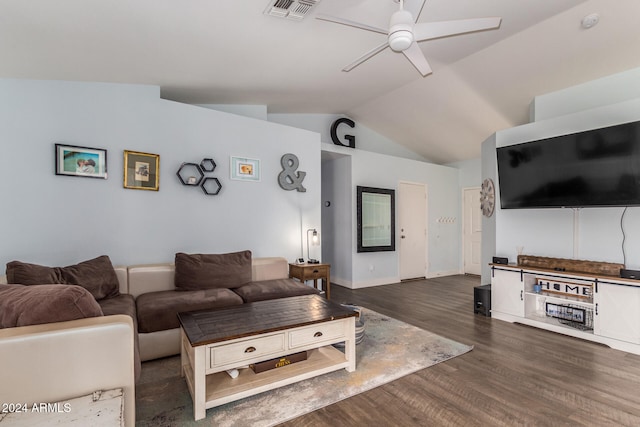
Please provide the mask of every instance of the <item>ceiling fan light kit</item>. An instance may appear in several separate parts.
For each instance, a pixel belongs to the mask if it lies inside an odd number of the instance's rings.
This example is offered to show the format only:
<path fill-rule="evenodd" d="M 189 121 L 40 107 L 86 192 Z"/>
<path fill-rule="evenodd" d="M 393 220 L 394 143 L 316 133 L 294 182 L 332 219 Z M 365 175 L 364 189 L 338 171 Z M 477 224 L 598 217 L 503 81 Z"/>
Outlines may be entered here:
<path fill-rule="evenodd" d="M 409 48 L 409 46 L 414 42 L 413 27 L 413 18 L 410 12 L 403 10 L 399 10 L 393 14 L 390 20 L 390 28 L 388 38 L 388 42 L 391 49 L 396 52 L 401 52 Z"/>
<path fill-rule="evenodd" d="M 498 28 L 502 19 L 498 17 L 435 22 L 417 23 L 418 16 L 414 17 L 410 12 L 404 9 L 403 0 L 393 0 L 400 5 L 399 10 L 393 13 L 391 17 L 388 31 L 370 25 L 341 18 L 324 15 L 319 15 L 315 18 L 322 20 L 387 35 L 387 41 L 381 45 L 364 54 L 343 69 L 346 73 L 384 50 L 388 47 L 395 52 L 401 52 L 424 77 L 432 72 L 431 68 L 422 51 L 416 43 L 420 42 L 455 35 Z M 418 10 L 423 10 L 421 6 Z"/>

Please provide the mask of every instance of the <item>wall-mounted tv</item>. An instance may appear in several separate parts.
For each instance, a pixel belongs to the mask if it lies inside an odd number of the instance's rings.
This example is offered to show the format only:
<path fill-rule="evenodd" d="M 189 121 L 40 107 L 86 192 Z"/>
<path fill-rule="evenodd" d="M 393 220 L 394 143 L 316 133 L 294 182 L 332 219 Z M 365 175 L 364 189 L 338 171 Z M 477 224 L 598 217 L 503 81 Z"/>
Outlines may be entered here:
<path fill-rule="evenodd" d="M 501 209 L 529 208 L 629 206 L 640 205 L 640 121 L 624 124 L 497 148 L 497 159 Z"/>

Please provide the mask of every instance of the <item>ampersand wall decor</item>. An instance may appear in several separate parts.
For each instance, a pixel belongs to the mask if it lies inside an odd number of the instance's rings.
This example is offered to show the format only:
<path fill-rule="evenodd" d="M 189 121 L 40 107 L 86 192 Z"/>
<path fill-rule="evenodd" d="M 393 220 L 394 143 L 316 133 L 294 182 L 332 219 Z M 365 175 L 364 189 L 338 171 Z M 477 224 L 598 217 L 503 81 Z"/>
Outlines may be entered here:
<path fill-rule="evenodd" d="M 307 172 L 301 171 L 296 171 L 299 165 L 299 160 L 294 154 L 288 153 L 281 157 L 281 164 L 283 169 L 278 176 L 278 182 L 281 188 L 288 191 L 296 190 L 299 192 L 306 192 L 306 188 L 302 184 Z"/>

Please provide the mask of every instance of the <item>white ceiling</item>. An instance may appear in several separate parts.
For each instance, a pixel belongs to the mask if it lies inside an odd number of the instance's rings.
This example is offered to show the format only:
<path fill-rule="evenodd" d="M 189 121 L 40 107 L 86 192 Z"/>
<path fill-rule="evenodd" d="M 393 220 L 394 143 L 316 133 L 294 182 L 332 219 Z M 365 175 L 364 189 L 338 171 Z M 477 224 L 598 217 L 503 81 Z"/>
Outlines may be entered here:
<path fill-rule="evenodd" d="M 320 113 L 343 114 L 435 162 L 444 163 L 479 157 L 480 144 L 495 131 L 528 122 L 529 104 L 535 96 L 640 66 L 640 0 L 427 0 L 418 22 L 497 16 L 504 18 L 499 29 L 419 43 L 435 72 L 423 78 L 403 56 L 388 49 L 346 74 L 340 70 L 367 51 L 384 42 L 386 36 L 315 19 L 317 13 L 333 15 L 387 28 L 389 16 L 399 7 L 391 0 L 321 0 L 301 23 L 264 15 L 269 0 L 0 0 L 0 77 L 112 82 L 160 85 L 163 98 L 189 103 L 267 105 L 269 113 Z M 600 24 L 588 30 L 581 28 L 582 17 L 595 11 L 601 15 Z M 419 9 L 421 0 L 406 0 L 407 8 Z"/>

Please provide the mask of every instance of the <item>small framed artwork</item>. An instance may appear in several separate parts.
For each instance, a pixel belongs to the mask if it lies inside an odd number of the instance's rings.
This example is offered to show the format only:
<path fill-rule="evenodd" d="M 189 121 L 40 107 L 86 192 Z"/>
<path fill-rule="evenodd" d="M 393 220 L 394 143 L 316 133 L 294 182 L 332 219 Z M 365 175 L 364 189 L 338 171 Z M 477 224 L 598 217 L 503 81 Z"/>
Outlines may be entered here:
<path fill-rule="evenodd" d="M 260 181 L 260 160 L 231 156 L 231 179 L 236 180 L 256 181 Z"/>
<path fill-rule="evenodd" d="M 155 154 L 124 150 L 124 188 L 133 189 L 159 191 L 159 162 L 160 156 Z"/>
<path fill-rule="evenodd" d="M 107 179 L 107 150 L 61 144 L 55 143 L 55 170 L 56 175 L 62 175 Z"/>

